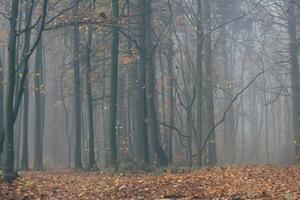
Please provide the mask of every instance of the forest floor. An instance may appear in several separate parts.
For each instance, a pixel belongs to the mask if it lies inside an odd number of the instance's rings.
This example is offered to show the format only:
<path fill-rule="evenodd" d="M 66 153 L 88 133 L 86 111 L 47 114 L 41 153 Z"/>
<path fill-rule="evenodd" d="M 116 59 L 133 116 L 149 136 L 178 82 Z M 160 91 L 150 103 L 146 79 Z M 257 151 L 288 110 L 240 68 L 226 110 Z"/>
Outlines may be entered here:
<path fill-rule="evenodd" d="M 70 199 L 74 200 L 81 199 L 102 199 L 106 200 L 115 199 L 233 199 L 285 199 L 290 200 L 295 199 L 300 199 L 300 166 L 267 166 L 247 166 L 217 167 L 189 172 L 169 171 L 153 174 L 130 174 L 110 175 L 99 172 L 80 172 L 68 170 L 63 171 L 25 172 L 21 172 L 18 180 L 10 184 L 0 183 L 0 199 L 58 199 L 65 200 Z"/>

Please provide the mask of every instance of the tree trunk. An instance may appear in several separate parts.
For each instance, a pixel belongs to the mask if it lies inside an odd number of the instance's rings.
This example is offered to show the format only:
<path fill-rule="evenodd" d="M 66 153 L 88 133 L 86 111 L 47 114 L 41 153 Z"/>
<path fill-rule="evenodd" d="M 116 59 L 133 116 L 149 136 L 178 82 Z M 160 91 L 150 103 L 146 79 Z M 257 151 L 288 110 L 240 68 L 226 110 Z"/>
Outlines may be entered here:
<path fill-rule="evenodd" d="M 2 131 L 4 127 L 4 92 L 3 81 L 4 83 L 3 70 L 4 70 L 2 58 L 3 53 L 1 48 L 0 50 L 0 138 L 4 137 L 2 136 L 3 132 Z M 0 169 L 3 165 L 3 163 L 2 156 L 0 153 Z"/>
<path fill-rule="evenodd" d="M 81 128 L 81 103 L 80 82 L 80 37 L 79 24 L 75 23 L 73 31 L 73 45 L 74 43 L 73 52 L 73 61 L 74 75 L 75 97 L 74 109 L 75 119 L 75 156 L 75 169 L 81 169 L 83 168 L 82 163 L 82 155 Z M 72 14 L 75 19 L 78 17 L 78 7 L 79 1 L 77 0 L 73 0 L 73 3 L 77 5 L 73 8 L 73 10 Z"/>
<path fill-rule="evenodd" d="M 34 169 L 38 171 L 42 170 L 43 168 L 43 153 L 42 126 L 41 128 L 42 122 L 42 110 L 41 105 L 42 107 L 41 96 L 43 91 L 40 89 L 42 89 L 41 80 L 41 74 L 43 66 L 43 49 L 43 44 L 42 39 L 41 39 L 36 49 L 36 54 L 34 72 L 34 84 L 35 88 L 34 92 L 35 106 L 35 125 L 34 129 L 35 133 L 34 142 Z"/>
<path fill-rule="evenodd" d="M 17 35 L 16 28 L 18 14 L 19 8 L 19 0 L 12 0 L 11 3 L 10 29 L 9 33 L 8 46 L 8 57 L 7 80 L 7 85 L 5 89 L 5 110 L 4 114 L 5 128 L 4 135 L 5 133 L 5 158 L 4 165 L 5 163 L 4 172 L 4 180 L 11 181 L 17 177 L 14 173 L 14 98 L 16 71 L 16 39 Z"/>
<path fill-rule="evenodd" d="M 156 109 L 155 104 L 155 79 L 156 73 L 154 63 L 154 51 L 152 41 L 152 23 L 151 25 L 152 0 L 143 0 L 141 4 L 142 4 L 144 12 L 142 14 L 142 18 L 141 22 L 142 22 L 144 26 L 141 30 L 142 30 L 142 34 L 145 39 L 145 42 L 143 46 L 141 46 L 141 63 L 145 64 L 146 70 L 146 92 L 147 96 L 146 100 L 147 104 L 147 116 L 149 128 L 151 139 L 152 146 L 158 159 L 159 164 L 162 166 L 168 166 L 168 159 L 160 143 L 159 138 L 159 129 L 158 125 Z"/>
<path fill-rule="evenodd" d="M 135 125 L 136 119 L 134 116 L 136 105 L 135 100 L 136 102 L 136 94 L 135 96 L 136 88 L 136 62 L 133 63 L 128 66 L 127 77 L 127 127 L 128 149 L 129 155 L 134 157 L 135 156 L 134 145 L 133 147 L 134 142 L 133 139 L 135 139 L 136 134 L 136 130 Z M 132 42 L 128 37 L 127 41 L 128 45 L 128 53 L 130 57 L 133 57 L 132 46 Z M 127 15 L 129 16 L 131 13 L 131 5 L 130 1 L 128 1 L 127 6 Z M 130 33 L 131 27 L 131 19 L 132 18 L 128 17 L 128 25 L 129 29 L 128 30 L 128 34 Z"/>
<path fill-rule="evenodd" d="M 26 79 L 24 87 L 24 91 L 23 110 L 23 137 L 22 139 L 23 143 L 22 150 L 21 165 L 21 169 L 26 171 L 29 170 L 28 151 L 28 122 L 29 104 L 29 98 L 28 83 L 28 79 Z"/>
<path fill-rule="evenodd" d="M 245 128 L 245 118 L 246 112 L 244 104 L 245 104 L 244 95 L 241 95 L 240 103 L 241 109 L 241 127 L 242 142 L 241 147 L 242 145 L 241 152 L 241 158 L 240 162 L 243 163 L 245 160 L 245 147 L 246 143 L 245 136 L 246 132 Z M 241 68 L 242 66 L 241 73 L 241 87 L 243 88 L 245 84 L 244 83 L 246 64 L 246 56 L 244 54 L 246 53 L 243 53 L 242 55 Z"/>
<path fill-rule="evenodd" d="M 290 58 L 291 66 L 291 71 L 290 69 L 291 77 L 292 94 L 293 116 L 293 130 L 294 134 L 295 154 L 295 159 L 297 163 L 300 163 L 300 125 L 299 121 L 300 115 L 300 93 L 299 72 L 298 51 L 297 34 L 297 30 L 295 12 L 296 3 L 295 1 L 291 1 L 291 5 L 287 6 L 289 7 L 288 16 L 288 20 L 289 44 L 289 48 L 291 59 Z"/>
<path fill-rule="evenodd" d="M 138 99 L 137 104 L 138 102 L 137 116 L 135 116 L 139 119 L 137 123 L 137 134 L 143 134 L 138 138 L 142 139 L 138 142 L 138 149 L 142 148 L 141 149 L 143 153 L 143 158 L 144 164 L 149 164 L 150 160 L 149 152 L 148 131 L 149 122 L 148 115 L 148 111 L 146 93 L 147 93 L 146 89 L 146 45 L 147 13 L 148 12 L 147 7 L 147 0 L 143 0 L 139 2 L 140 18 L 141 16 L 140 23 L 140 36 L 139 40 L 140 44 L 140 63 L 138 71 L 138 82 L 137 91 Z"/>
<path fill-rule="evenodd" d="M 22 139 L 23 143 L 22 150 L 21 165 L 21 169 L 23 170 L 27 170 L 29 169 L 28 156 L 28 123 L 29 103 L 29 87 L 28 89 L 29 83 L 28 78 L 26 78 L 24 86 L 24 90 L 23 109 L 23 119 L 22 117 L 23 123 L 23 128 L 22 126 L 23 132 L 23 137 Z M 24 47 L 22 55 L 23 57 L 29 52 L 31 37 L 31 28 L 30 30 L 25 32 L 25 38 Z M 27 26 L 30 27 L 32 23 L 32 15 L 33 9 L 30 7 L 35 5 L 30 5 L 30 3 L 27 3 L 26 8 L 25 17 L 25 21 L 28 22 Z M 28 59 L 24 64 L 24 68 L 29 68 Z"/>
<path fill-rule="evenodd" d="M 187 135 L 188 135 L 187 142 L 188 143 L 187 148 L 187 155 L 186 153 L 188 167 L 191 168 L 192 168 L 193 164 L 192 155 L 192 122 L 192 106 L 191 104 L 187 106 L 186 111 L 186 117 Z M 191 101 L 189 96 L 187 96 L 188 102 L 190 102 Z"/>
<path fill-rule="evenodd" d="M 92 27 L 90 24 L 88 31 L 88 39 L 86 49 L 87 47 L 86 58 L 86 68 L 87 66 L 86 73 L 86 90 L 88 105 L 88 112 L 89 132 L 89 156 L 88 169 L 92 169 L 96 168 L 95 154 L 94 149 L 94 121 L 93 104 L 92 97 L 91 78 L 91 52 L 92 38 L 93 34 L 92 31 Z"/>
<path fill-rule="evenodd" d="M 160 83 L 159 83 L 161 90 L 161 103 L 158 103 L 160 106 L 162 114 L 161 119 L 159 119 L 161 122 L 166 123 L 166 100 L 165 96 L 166 92 L 165 86 L 164 75 L 164 62 L 162 58 L 162 54 L 160 51 L 158 54 L 159 59 L 160 71 Z M 162 145 L 168 152 L 169 148 L 169 143 L 168 138 L 166 132 L 166 127 L 164 126 L 160 129 L 162 133 Z"/>
<path fill-rule="evenodd" d="M 110 165 L 116 170 L 118 169 L 117 150 L 117 141 L 116 130 L 117 100 L 118 78 L 118 67 L 119 45 L 119 40 L 118 25 L 119 9 L 119 5 L 118 0 L 112 0 L 112 18 L 113 22 L 112 35 L 111 58 L 111 70 L 110 91 L 110 96 L 111 100 L 110 105 L 110 114 L 109 131 L 109 135 Z"/>
<path fill-rule="evenodd" d="M 206 30 L 205 39 L 205 53 L 206 81 L 207 98 L 206 107 L 206 115 L 207 129 L 208 133 L 207 134 L 213 129 L 215 125 L 214 110 L 214 96 L 213 75 L 212 54 L 211 33 L 211 12 L 210 5 L 209 1 L 204 1 L 205 19 L 205 26 Z M 217 163 L 216 144 L 215 134 L 215 130 L 214 129 L 212 133 L 208 143 L 208 164 L 210 165 L 214 165 Z"/>
<path fill-rule="evenodd" d="M 175 123 L 174 116 L 174 108 L 175 104 L 174 95 L 174 82 L 173 61 L 174 53 L 172 37 L 172 35 L 170 32 L 170 37 L 168 40 L 168 45 L 167 49 L 168 49 L 167 53 L 168 75 L 169 79 L 168 86 L 169 86 L 170 110 L 169 120 L 170 126 L 174 127 Z M 168 149 L 169 156 L 169 160 L 170 164 L 172 164 L 173 158 L 173 130 L 171 127 L 169 130 L 169 151 Z"/>
<path fill-rule="evenodd" d="M 197 142 L 196 141 L 197 146 L 197 166 L 200 167 L 202 166 L 202 155 L 201 148 L 203 132 L 203 85 L 202 77 L 203 79 L 202 68 L 202 57 L 203 37 L 202 17 L 201 12 L 202 14 L 202 0 L 198 0 L 197 3 L 197 13 L 198 11 L 197 18 L 197 39 L 196 54 L 197 85 L 197 112 L 196 110 L 197 116 L 196 118 L 197 122 L 197 138 L 196 136 Z"/>

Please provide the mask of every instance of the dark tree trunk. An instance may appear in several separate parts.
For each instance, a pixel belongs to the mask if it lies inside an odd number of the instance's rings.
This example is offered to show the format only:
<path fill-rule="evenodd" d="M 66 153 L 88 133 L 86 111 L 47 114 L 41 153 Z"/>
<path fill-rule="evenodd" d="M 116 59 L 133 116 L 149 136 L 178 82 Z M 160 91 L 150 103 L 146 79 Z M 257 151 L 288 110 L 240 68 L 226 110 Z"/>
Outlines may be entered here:
<path fill-rule="evenodd" d="M 138 78 L 137 93 L 138 97 L 137 104 L 138 102 L 137 116 L 135 116 L 139 119 L 137 123 L 137 134 L 142 134 L 137 137 L 141 139 L 138 141 L 138 148 L 141 148 L 142 152 L 142 157 L 145 164 L 149 164 L 150 160 L 149 152 L 148 131 L 148 124 L 149 126 L 148 116 L 146 92 L 146 34 L 147 24 L 146 25 L 147 17 L 147 0 L 143 0 L 139 2 L 140 20 L 140 39 L 140 63 L 138 71 Z"/>
<path fill-rule="evenodd" d="M 28 156 L 28 123 L 29 103 L 29 93 L 28 82 L 28 78 L 26 78 L 24 86 L 24 90 L 23 109 L 23 119 L 22 117 L 23 123 L 23 128 L 22 126 L 23 132 L 23 136 L 22 141 L 23 141 L 21 161 L 21 169 L 23 170 L 27 170 L 29 169 Z M 22 55 L 23 57 L 29 52 L 31 36 L 31 30 L 29 30 L 25 32 L 25 38 L 24 47 Z M 27 27 L 30 27 L 32 22 L 32 14 L 33 10 L 31 7 L 35 5 L 30 5 L 30 3 L 27 3 L 26 7 L 25 20 L 27 23 Z M 24 68 L 29 68 L 28 60 L 24 64 Z M 35 1 L 31 1 L 32 4 Z"/>
<path fill-rule="evenodd" d="M 290 58 L 291 68 L 290 72 L 291 74 L 292 96 L 293 114 L 293 127 L 294 137 L 296 161 L 298 164 L 300 161 L 300 125 L 299 121 L 300 115 L 300 93 L 299 72 L 298 50 L 297 35 L 297 31 L 296 18 L 295 13 L 296 1 L 291 1 L 290 5 L 288 5 L 288 26 L 289 38 L 290 42 L 289 43 L 289 48 L 291 59 Z"/>
<path fill-rule="evenodd" d="M 3 72 L 4 69 L 3 64 L 2 58 L 3 53 L 1 48 L 0 50 L 0 138 L 4 137 L 2 136 L 3 132 L 2 131 L 4 127 L 4 91 L 3 82 L 4 81 Z M 0 168 L 2 167 L 3 163 L 2 157 L 0 153 Z"/>
<path fill-rule="evenodd" d="M 112 0 L 112 18 L 113 22 L 112 35 L 111 58 L 111 70 L 110 91 L 110 96 L 111 100 L 110 105 L 110 112 L 109 133 L 109 137 L 110 163 L 111 167 L 115 168 L 116 171 L 118 169 L 117 150 L 117 143 L 116 128 L 117 102 L 118 72 L 118 68 L 119 46 L 119 40 L 118 25 L 119 9 L 119 5 L 118 0 Z"/>
<path fill-rule="evenodd" d="M 43 44 L 42 39 L 41 39 L 36 49 L 35 65 L 34 70 L 34 83 L 35 89 L 34 93 L 35 105 L 35 127 L 34 132 L 35 130 L 34 145 L 34 169 L 39 171 L 43 169 L 43 145 L 42 134 L 43 136 L 42 129 L 42 105 L 41 98 L 43 91 L 42 92 L 41 76 L 43 65 Z"/>
<path fill-rule="evenodd" d="M 192 122 L 193 124 L 192 119 L 192 104 L 189 104 L 186 109 L 186 118 L 187 134 L 188 136 L 187 141 L 188 145 L 187 146 L 187 150 L 186 154 L 188 167 L 191 168 L 192 168 L 193 164 L 192 153 L 193 155 L 192 146 Z M 187 95 L 187 102 L 191 102 L 189 95 Z"/>
<path fill-rule="evenodd" d="M 203 132 L 203 83 L 202 78 L 203 80 L 202 67 L 202 57 L 203 37 L 202 16 L 202 0 L 198 0 L 197 3 L 197 40 L 196 53 L 197 83 L 197 112 L 196 110 L 197 116 L 196 118 L 197 122 L 197 138 L 196 136 L 197 142 L 196 140 L 197 148 L 197 166 L 200 167 L 202 166 L 202 155 L 201 148 Z"/>
<path fill-rule="evenodd" d="M 86 58 L 86 68 L 87 66 L 86 73 L 86 89 L 88 105 L 88 112 L 89 132 L 89 156 L 88 169 L 92 169 L 96 168 L 95 154 L 94 149 L 94 121 L 93 104 L 92 97 L 91 78 L 91 50 L 93 31 L 92 33 L 92 28 L 93 27 L 89 26 L 88 35 L 88 39 L 86 49 L 87 47 Z"/>
<path fill-rule="evenodd" d="M 11 0 L 11 7 L 10 26 L 8 44 L 8 57 L 7 80 L 7 86 L 5 89 L 5 110 L 4 114 L 5 128 L 4 134 L 5 134 L 5 158 L 4 165 L 5 163 L 4 172 L 4 178 L 6 181 L 10 181 L 16 178 L 14 174 L 14 99 L 16 71 L 16 39 L 17 35 L 16 28 L 17 21 L 19 8 L 19 0 Z"/>
<path fill-rule="evenodd" d="M 134 142 L 133 139 L 135 139 L 136 133 L 135 129 L 136 131 L 135 125 L 136 119 L 134 116 L 136 105 L 135 100 L 136 102 L 136 97 L 135 93 L 136 89 L 136 62 L 130 64 L 127 73 L 127 117 L 126 115 L 127 121 L 127 129 L 128 147 L 128 151 L 130 156 L 135 156 L 134 145 L 133 147 Z M 128 38 L 127 43 L 128 41 L 128 53 L 130 57 L 133 57 L 132 46 L 132 41 Z M 132 5 L 130 1 L 128 1 L 127 6 L 127 15 L 131 15 L 131 5 Z M 132 22 L 130 17 L 128 17 L 128 25 L 129 29 L 128 30 L 128 35 L 130 32 L 131 28 L 131 24 Z"/>
<path fill-rule="evenodd" d="M 155 81 L 156 73 L 154 63 L 154 47 L 152 43 L 152 28 L 151 30 L 152 24 L 151 16 L 152 10 L 152 0 L 144 0 L 141 2 L 142 6 L 142 16 L 141 14 L 142 19 L 141 21 L 144 25 L 141 30 L 142 31 L 142 35 L 145 39 L 144 46 L 141 46 L 141 63 L 143 63 L 146 68 L 146 92 L 147 96 L 146 100 L 147 104 L 147 116 L 151 140 L 152 146 L 158 159 L 159 164 L 162 166 L 168 166 L 168 159 L 160 143 L 159 136 L 159 129 L 158 125 L 156 109 L 155 104 Z"/>
<path fill-rule="evenodd" d="M 168 45 L 167 50 L 168 48 L 167 55 L 168 72 L 169 80 L 168 85 L 169 89 L 168 89 L 170 101 L 170 111 L 169 120 L 170 126 L 174 127 L 175 123 L 174 116 L 175 103 L 174 92 L 175 84 L 173 66 L 174 49 L 173 46 L 172 35 L 170 32 L 170 37 L 168 40 Z M 173 130 L 171 127 L 169 130 L 169 151 L 168 149 L 169 156 L 169 160 L 170 164 L 172 164 L 173 158 Z"/>
<path fill-rule="evenodd" d="M 21 165 L 21 169 L 26 171 L 29 169 L 28 154 L 28 121 L 29 103 L 29 98 L 28 83 L 28 79 L 26 79 L 24 87 L 24 91 L 23 110 L 23 137 L 22 139 L 23 143 L 22 150 Z"/>
<path fill-rule="evenodd" d="M 82 163 L 82 151 L 81 153 L 82 148 L 81 129 L 82 129 L 81 124 L 81 103 L 80 82 L 80 37 L 79 24 L 75 23 L 73 31 L 73 62 L 74 74 L 75 96 L 74 110 L 75 118 L 75 156 L 75 161 L 74 159 L 75 165 L 75 169 L 81 169 L 83 168 Z M 77 0 L 73 0 L 73 3 L 76 4 L 76 5 L 73 10 L 72 14 L 74 18 L 78 18 L 78 7 L 79 1 Z"/>

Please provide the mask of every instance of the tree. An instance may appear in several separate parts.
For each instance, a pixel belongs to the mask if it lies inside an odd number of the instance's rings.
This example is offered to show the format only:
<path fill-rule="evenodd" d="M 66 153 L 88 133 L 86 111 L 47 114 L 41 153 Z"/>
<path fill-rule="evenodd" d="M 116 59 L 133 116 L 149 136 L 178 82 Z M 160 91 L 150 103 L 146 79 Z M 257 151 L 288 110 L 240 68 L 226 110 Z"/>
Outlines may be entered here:
<path fill-rule="evenodd" d="M 86 81 L 86 91 L 88 102 L 88 112 L 89 132 L 89 158 L 88 169 L 92 169 L 96 168 L 95 154 L 94 149 L 94 117 L 92 96 L 91 79 L 91 72 L 92 74 L 91 67 L 91 49 L 92 44 L 93 30 L 91 25 L 89 25 L 88 30 L 88 35 L 86 47 L 86 77 L 85 75 Z M 90 2 L 90 7 L 92 7 L 92 5 Z"/>
<path fill-rule="evenodd" d="M 289 51 L 291 59 L 290 60 L 291 68 L 290 72 L 291 76 L 292 96 L 293 114 L 293 125 L 294 139 L 295 149 L 296 161 L 299 162 L 300 158 L 300 125 L 299 121 L 300 115 L 300 89 L 299 76 L 300 78 L 299 70 L 298 51 L 299 53 L 297 42 L 297 29 L 296 18 L 295 14 L 296 2 L 295 0 L 291 0 L 288 4 L 288 22 L 289 44 Z"/>
<path fill-rule="evenodd" d="M 3 71 L 4 67 L 3 69 L 2 54 L 2 49 L 0 49 L 0 138 L 2 138 L 3 131 L 2 133 L 1 129 L 2 131 L 4 127 L 4 92 L 3 81 L 4 83 Z M 2 157 L 0 153 L 0 167 L 2 167 Z"/>
<path fill-rule="evenodd" d="M 27 63 L 34 50 L 38 44 L 43 32 L 45 24 L 47 8 L 48 4 L 48 0 L 44 0 L 42 3 L 41 21 L 40 27 L 37 34 L 36 40 L 34 41 L 32 46 L 25 56 L 21 57 L 20 66 L 23 66 L 23 70 L 18 77 L 21 77 L 16 86 L 17 65 L 18 63 L 16 59 L 16 39 L 18 35 L 16 27 L 18 15 L 19 5 L 19 0 L 13 0 L 11 3 L 10 26 L 8 42 L 8 64 L 6 78 L 7 76 L 7 86 L 5 89 L 5 112 L 4 119 L 5 123 L 4 132 L 4 138 L 0 138 L 0 153 L 2 153 L 2 146 L 4 139 L 5 141 L 4 181 L 10 181 L 16 178 L 16 173 L 14 173 L 14 124 L 17 118 L 21 101 L 24 91 L 25 81 L 27 77 L 28 71 L 28 66 L 24 64 Z M 31 30 L 31 26 L 30 28 L 25 28 L 25 32 Z"/>
<path fill-rule="evenodd" d="M 174 113 L 175 107 L 174 88 L 175 86 L 173 66 L 174 60 L 174 45 L 172 39 L 172 32 L 170 33 L 170 37 L 168 40 L 168 45 L 167 50 L 168 48 L 167 55 L 168 72 L 169 78 L 169 85 L 170 111 L 169 118 L 170 126 L 174 127 L 175 123 L 175 118 L 174 120 L 175 111 Z M 169 160 L 170 164 L 172 164 L 173 158 L 173 128 L 170 128 L 169 131 Z"/>
<path fill-rule="evenodd" d="M 17 0 L 12 0 L 11 3 L 10 27 L 9 33 L 8 46 L 8 57 L 7 80 L 7 86 L 5 89 L 5 112 L 4 116 L 5 120 L 5 130 L 4 134 L 5 138 L 5 163 L 4 174 L 5 172 L 4 178 L 6 181 L 10 181 L 16 178 L 16 176 L 14 173 L 14 104 L 13 106 L 14 98 L 15 87 L 16 69 L 16 40 L 17 36 L 16 25 L 17 24 L 19 1 Z"/>
<path fill-rule="evenodd" d="M 34 153 L 34 169 L 39 171 L 43 169 L 43 139 L 42 118 L 42 101 L 41 97 L 43 92 L 42 80 L 43 56 L 43 42 L 42 37 L 37 46 L 36 51 L 35 63 L 34 72 L 34 78 L 35 92 L 34 90 L 35 98 L 35 126 Z"/>
<path fill-rule="evenodd" d="M 205 24 L 205 57 L 206 79 L 206 116 L 207 130 L 209 131 L 213 129 L 215 124 L 214 109 L 214 96 L 213 75 L 212 53 L 211 30 L 211 6 L 209 1 L 204 1 L 204 7 L 205 13 L 204 11 L 205 18 L 204 16 Z M 213 132 L 208 143 L 208 164 L 211 165 L 215 165 L 217 161 L 216 148 L 216 142 L 214 130 L 213 131 Z"/>
<path fill-rule="evenodd" d="M 28 122 L 29 102 L 29 88 L 28 78 L 26 78 L 24 86 L 24 90 L 23 109 L 23 143 L 22 150 L 21 165 L 21 169 L 26 170 L 30 169 L 29 168 L 28 153 Z M 31 1 L 32 2 L 26 4 L 25 21 L 27 22 L 26 27 L 27 28 L 31 27 L 32 21 L 32 15 L 35 2 Z M 31 29 L 25 33 L 25 37 L 24 39 L 25 41 L 22 56 L 24 57 L 26 53 L 28 53 L 30 49 L 31 31 Z M 24 68 L 29 68 L 29 64 L 28 61 L 24 63 Z"/>
<path fill-rule="evenodd" d="M 110 165 L 116 169 L 118 168 L 117 151 L 116 124 L 117 100 L 118 72 L 118 68 L 119 46 L 119 38 L 118 25 L 119 9 L 119 5 L 118 0 L 112 0 L 112 20 L 113 24 L 112 31 L 112 36 L 111 57 L 111 70 L 110 91 L 110 114 L 109 131 L 109 135 Z"/>
<path fill-rule="evenodd" d="M 80 81 L 80 36 L 79 25 L 77 21 L 79 8 L 78 10 L 79 5 L 79 1 L 77 0 L 73 0 L 73 5 L 76 5 L 75 6 L 72 11 L 72 14 L 76 21 L 73 27 L 73 64 L 74 76 L 75 100 L 74 104 L 75 120 L 75 159 L 74 161 L 75 165 L 75 169 L 81 169 L 83 168 L 82 164 L 81 147 L 82 149 L 81 138 L 81 102 Z"/>
<path fill-rule="evenodd" d="M 203 38 L 202 11 L 202 0 L 198 0 L 197 3 L 197 33 L 196 58 L 197 78 L 197 130 L 196 136 L 197 152 L 197 165 L 201 167 L 202 165 L 202 153 L 200 150 L 202 142 L 203 128 L 203 81 L 202 58 Z"/>
<path fill-rule="evenodd" d="M 138 72 L 137 77 L 138 75 L 137 81 L 138 109 L 136 109 L 137 115 L 136 114 L 137 120 L 137 132 L 139 140 L 137 140 L 139 146 L 142 154 L 142 158 L 145 164 L 149 164 L 150 158 L 149 154 L 149 150 L 148 121 L 148 116 L 146 92 L 146 51 L 145 53 L 146 48 L 145 44 L 146 40 L 146 34 L 145 36 L 146 26 L 146 1 L 140 1 L 138 5 L 139 5 L 139 33 L 140 37 L 139 38 L 139 50 L 140 62 L 137 70 Z"/>
<path fill-rule="evenodd" d="M 149 127 L 150 133 L 151 143 L 158 159 L 159 164 L 162 166 L 167 166 L 169 162 L 166 154 L 160 143 L 159 138 L 159 130 L 156 110 L 155 101 L 155 80 L 156 72 L 154 62 L 155 54 L 155 50 L 153 45 L 152 36 L 152 19 L 151 15 L 152 11 L 152 0 L 142 0 L 141 4 L 142 8 L 141 19 L 142 26 L 141 31 L 141 40 L 142 44 L 140 47 L 140 53 L 141 61 L 146 69 L 146 92 L 147 96 L 146 100 L 147 104 L 147 119 Z"/>

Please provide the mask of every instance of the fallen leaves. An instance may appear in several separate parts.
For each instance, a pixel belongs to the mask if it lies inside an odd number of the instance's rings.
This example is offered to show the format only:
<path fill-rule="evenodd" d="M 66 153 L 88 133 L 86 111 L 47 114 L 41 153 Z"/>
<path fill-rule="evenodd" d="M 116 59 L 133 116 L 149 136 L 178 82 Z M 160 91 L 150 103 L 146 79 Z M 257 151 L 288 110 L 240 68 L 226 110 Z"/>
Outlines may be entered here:
<path fill-rule="evenodd" d="M 300 199 L 300 166 L 290 166 L 286 167 L 274 166 L 236 166 L 234 167 L 219 167 L 191 172 L 181 173 L 180 174 L 169 172 L 156 176 L 149 174 L 114 176 L 104 174 L 97 172 L 54 171 L 20 173 L 20 178 L 11 184 L 0 183 L 0 199 L 103 199 L 230 199 L 234 200 L 247 199 L 281 199 L 292 200 Z"/>

